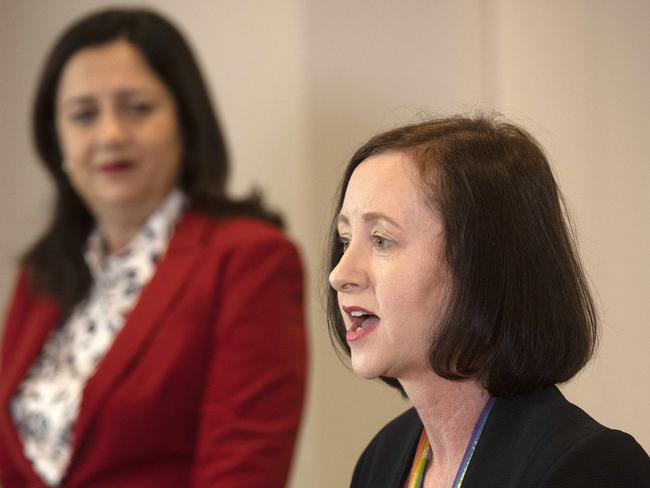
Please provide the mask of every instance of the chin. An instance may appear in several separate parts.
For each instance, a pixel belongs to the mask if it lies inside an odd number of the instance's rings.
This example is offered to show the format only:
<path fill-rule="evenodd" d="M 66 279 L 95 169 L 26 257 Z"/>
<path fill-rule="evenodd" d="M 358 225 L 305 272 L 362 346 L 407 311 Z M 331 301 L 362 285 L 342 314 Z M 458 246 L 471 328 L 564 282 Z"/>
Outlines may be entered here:
<path fill-rule="evenodd" d="M 107 192 L 97 198 L 104 206 L 116 208 L 136 208 L 140 206 L 147 206 L 150 200 L 144 192 L 126 188 L 111 192 Z"/>
<path fill-rule="evenodd" d="M 370 380 L 378 378 L 386 375 L 386 369 L 382 367 L 378 364 L 372 361 L 365 359 L 357 358 L 356 360 L 353 354 L 351 362 L 352 368 L 356 376 L 361 378 Z"/>

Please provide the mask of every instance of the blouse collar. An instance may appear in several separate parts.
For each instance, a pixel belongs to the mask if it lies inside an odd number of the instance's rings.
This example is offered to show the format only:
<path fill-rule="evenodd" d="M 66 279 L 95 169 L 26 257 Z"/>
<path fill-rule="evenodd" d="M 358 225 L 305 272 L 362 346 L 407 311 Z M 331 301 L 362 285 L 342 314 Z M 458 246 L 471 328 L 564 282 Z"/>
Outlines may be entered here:
<path fill-rule="evenodd" d="M 187 206 L 187 198 L 180 189 L 174 188 L 161 204 L 147 219 L 138 232 L 124 248 L 115 254 L 108 255 L 105 240 L 96 225 L 88 238 L 84 253 L 84 257 L 93 277 L 96 281 L 103 276 L 109 276 L 132 260 L 140 258 L 149 251 L 156 257 L 156 250 L 164 250 L 178 220 Z"/>

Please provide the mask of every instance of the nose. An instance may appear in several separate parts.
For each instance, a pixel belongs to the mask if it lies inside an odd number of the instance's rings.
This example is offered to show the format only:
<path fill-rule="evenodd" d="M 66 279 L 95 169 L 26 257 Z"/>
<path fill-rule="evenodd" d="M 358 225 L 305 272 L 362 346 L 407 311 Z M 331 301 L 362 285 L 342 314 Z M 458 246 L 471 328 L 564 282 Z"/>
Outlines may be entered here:
<path fill-rule="evenodd" d="M 343 254 L 337 264 L 331 272 L 329 276 L 329 282 L 332 287 L 339 292 L 353 292 L 367 288 L 369 280 L 366 268 L 366 264 L 361 251 L 356 249 L 351 245 Z"/>
<path fill-rule="evenodd" d="M 110 147 L 113 146 L 118 146 L 126 142 L 128 135 L 128 129 L 125 122 L 117 111 L 112 109 L 106 109 L 100 114 L 97 135 L 97 140 L 99 144 Z"/>

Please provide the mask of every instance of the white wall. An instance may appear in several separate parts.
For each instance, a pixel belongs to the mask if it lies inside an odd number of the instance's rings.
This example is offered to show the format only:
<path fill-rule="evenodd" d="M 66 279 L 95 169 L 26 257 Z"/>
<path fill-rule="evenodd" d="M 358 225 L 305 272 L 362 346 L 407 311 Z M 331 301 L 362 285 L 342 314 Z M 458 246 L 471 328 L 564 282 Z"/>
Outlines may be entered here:
<path fill-rule="evenodd" d="M 648 142 L 650 67 L 646 50 L 650 44 L 650 4 L 643 0 L 548 1 L 494 0 L 353 0 L 196 1 L 160 0 L 151 4 L 173 18 L 193 42 L 215 95 L 235 161 L 233 190 L 244 191 L 253 181 L 263 186 L 270 201 L 287 215 L 292 233 L 302 246 L 309 274 L 312 368 L 308 410 L 294 473 L 293 487 L 346 486 L 357 456 L 375 431 L 407 405 L 385 386 L 356 379 L 337 359 L 327 337 L 320 299 L 321 284 L 320 257 L 336 184 L 347 159 L 358 145 L 374 132 L 417 119 L 421 113 L 443 113 L 494 108 L 529 128 L 545 145 L 574 216 L 586 269 L 597 292 L 604 325 L 600 352 L 589 368 L 563 389 L 569 397 L 605 424 L 629 431 L 650 451 L 650 423 L 645 418 L 650 410 L 650 258 L 650 147 Z M 0 236 L 0 305 L 6 302 L 14 257 L 34 237 L 48 213 L 48 187 L 30 148 L 28 115 L 35 81 L 44 53 L 61 28 L 73 18 L 106 2 L 74 0 L 54 3 L 35 0 L 0 0 L 0 114 L 0 171 L 0 218 L 5 230 Z"/>

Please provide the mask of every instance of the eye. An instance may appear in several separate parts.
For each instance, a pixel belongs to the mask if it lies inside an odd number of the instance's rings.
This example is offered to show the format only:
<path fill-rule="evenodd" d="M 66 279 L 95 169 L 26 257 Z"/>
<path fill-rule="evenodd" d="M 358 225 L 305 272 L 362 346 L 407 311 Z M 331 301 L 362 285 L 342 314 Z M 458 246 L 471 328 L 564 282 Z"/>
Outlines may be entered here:
<path fill-rule="evenodd" d="M 154 104 L 148 102 L 140 101 L 131 101 L 125 104 L 125 110 L 127 114 L 133 117 L 140 117 L 148 114 L 152 112 L 155 108 Z"/>
<path fill-rule="evenodd" d="M 372 237 L 373 245 L 379 250 L 384 250 L 392 246 L 394 243 L 393 241 L 389 239 L 379 235 L 373 235 Z"/>
<path fill-rule="evenodd" d="M 92 108 L 81 108 L 71 112 L 69 115 L 69 119 L 75 124 L 80 125 L 86 125 L 93 121 L 96 116 L 96 110 Z"/>
<path fill-rule="evenodd" d="M 339 240 L 342 250 L 343 253 L 347 250 L 350 244 L 350 239 L 342 237 L 339 237 Z"/>

